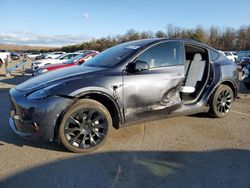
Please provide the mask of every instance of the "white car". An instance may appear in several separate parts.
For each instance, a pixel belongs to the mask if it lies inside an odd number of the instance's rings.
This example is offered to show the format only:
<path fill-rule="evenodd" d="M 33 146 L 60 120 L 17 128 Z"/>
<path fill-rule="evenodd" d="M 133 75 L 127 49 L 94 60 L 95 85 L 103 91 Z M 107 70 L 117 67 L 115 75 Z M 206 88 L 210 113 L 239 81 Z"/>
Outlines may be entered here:
<path fill-rule="evenodd" d="M 26 57 L 31 59 L 35 59 L 36 57 L 41 55 L 41 53 L 39 52 L 32 52 L 34 53 L 30 53 L 26 54 Z"/>
<path fill-rule="evenodd" d="M 58 51 L 50 53 L 49 53 L 45 55 L 45 59 L 54 59 L 64 54 L 66 54 L 66 52 Z"/>
<path fill-rule="evenodd" d="M 9 57 L 10 57 L 10 52 L 9 52 L 5 50 L 0 50 L 0 66 L 2 62 L 3 63 L 6 62 Z"/>
<path fill-rule="evenodd" d="M 225 50 L 224 54 L 227 58 L 235 62 L 238 58 L 238 56 L 236 52 L 226 51 Z"/>
<path fill-rule="evenodd" d="M 84 53 L 82 54 L 93 53 L 91 52 L 95 53 L 99 53 L 99 51 L 93 50 L 79 50 L 74 52 L 75 53 Z"/>
<path fill-rule="evenodd" d="M 32 62 L 32 67 L 31 67 L 33 71 L 34 71 L 39 68 L 45 65 L 54 64 L 62 63 L 65 62 L 70 59 L 80 54 L 78 53 L 67 53 L 65 54 L 64 54 L 54 59 L 45 59 L 39 60 Z"/>

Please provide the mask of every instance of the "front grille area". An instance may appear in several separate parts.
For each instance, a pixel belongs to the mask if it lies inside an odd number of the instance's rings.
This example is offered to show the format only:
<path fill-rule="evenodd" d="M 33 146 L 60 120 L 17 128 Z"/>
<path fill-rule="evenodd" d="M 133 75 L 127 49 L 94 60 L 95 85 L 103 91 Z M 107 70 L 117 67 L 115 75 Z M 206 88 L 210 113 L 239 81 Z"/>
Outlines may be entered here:
<path fill-rule="evenodd" d="M 10 111 L 10 116 L 13 118 L 16 113 L 16 111 L 15 106 L 13 100 L 14 100 L 10 95 L 10 104 L 11 102 Z"/>
<path fill-rule="evenodd" d="M 24 133 L 32 133 L 32 134 L 37 132 L 37 130 L 35 126 L 34 125 L 33 121 L 27 118 L 27 115 L 25 115 L 24 109 L 17 104 L 14 98 L 10 95 L 10 100 L 11 104 L 10 109 L 10 115 L 14 122 L 15 127 L 17 131 Z"/>

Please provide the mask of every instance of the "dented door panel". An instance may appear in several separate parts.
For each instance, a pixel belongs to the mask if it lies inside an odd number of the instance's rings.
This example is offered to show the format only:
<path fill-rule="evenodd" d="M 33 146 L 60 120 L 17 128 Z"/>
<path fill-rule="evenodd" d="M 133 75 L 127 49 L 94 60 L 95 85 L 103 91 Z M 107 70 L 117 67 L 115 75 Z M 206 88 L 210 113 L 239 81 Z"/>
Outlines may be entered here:
<path fill-rule="evenodd" d="M 147 116 L 160 116 L 169 114 L 173 111 L 177 109 L 181 106 L 181 100 L 179 94 L 179 90 L 182 83 L 184 79 L 184 65 L 177 65 L 179 66 L 174 66 L 158 68 L 140 72 L 135 74 L 130 74 L 125 72 L 123 76 L 124 84 L 124 109 L 125 119 L 126 123 L 140 119 L 150 118 Z"/>

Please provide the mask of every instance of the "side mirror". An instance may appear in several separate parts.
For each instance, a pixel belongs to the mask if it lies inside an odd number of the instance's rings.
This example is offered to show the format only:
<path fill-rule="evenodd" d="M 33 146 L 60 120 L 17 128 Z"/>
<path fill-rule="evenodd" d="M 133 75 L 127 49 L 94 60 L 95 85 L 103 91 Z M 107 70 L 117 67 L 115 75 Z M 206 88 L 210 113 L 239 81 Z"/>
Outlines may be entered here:
<path fill-rule="evenodd" d="M 134 73 L 144 71 L 149 69 L 149 64 L 147 62 L 139 60 L 137 60 L 137 61 L 129 63 L 126 68 L 126 71 L 130 73 Z"/>

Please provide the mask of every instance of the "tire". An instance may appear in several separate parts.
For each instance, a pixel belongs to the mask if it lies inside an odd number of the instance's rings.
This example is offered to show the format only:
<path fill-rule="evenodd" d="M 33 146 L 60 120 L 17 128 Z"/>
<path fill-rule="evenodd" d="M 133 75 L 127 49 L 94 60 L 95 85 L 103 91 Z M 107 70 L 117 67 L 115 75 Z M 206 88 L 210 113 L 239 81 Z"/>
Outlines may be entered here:
<path fill-rule="evenodd" d="M 113 128 L 112 123 L 112 119 L 110 114 L 106 107 L 100 103 L 94 100 L 88 99 L 81 99 L 68 109 L 63 118 L 61 124 L 59 128 L 59 136 L 60 140 L 64 147 L 73 152 L 80 153 L 86 153 L 94 150 L 101 146 L 107 138 L 109 132 L 109 129 Z"/>
<path fill-rule="evenodd" d="M 234 101 L 234 94 L 232 90 L 229 86 L 221 84 L 216 90 L 212 97 L 212 100 L 210 105 L 210 109 L 209 113 L 214 117 L 219 118 L 226 116 L 232 107 L 232 105 Z"/>

